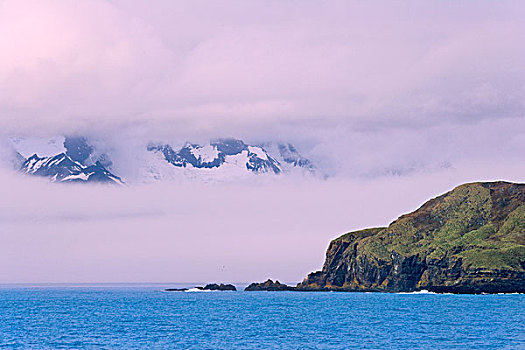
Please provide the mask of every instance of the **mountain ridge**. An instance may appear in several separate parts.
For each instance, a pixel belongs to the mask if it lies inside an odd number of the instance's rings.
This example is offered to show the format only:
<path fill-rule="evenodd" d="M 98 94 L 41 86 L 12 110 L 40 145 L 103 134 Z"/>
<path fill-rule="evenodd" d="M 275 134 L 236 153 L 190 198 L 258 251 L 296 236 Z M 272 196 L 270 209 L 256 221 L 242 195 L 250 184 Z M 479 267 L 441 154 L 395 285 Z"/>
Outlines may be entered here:
<path fill-rule="evenodd" d="M 87 182 L 108 183 L 122 185 L 123 181 L 117 176 L 110 172 L 98 161 L 93 165 L 86 165 L 74 160 L 66 153 L 61 153 L 55 156 L 39 158 L 37 153 L 28 158 L 21 166 L 21 171 L 27 174 L 50 178 L 50 182 L 58 182 L 62 183 L 69 182 Z"/>
<path fill-rule="evenodd" d="M 110 155 L 115 150 L 103 144 L 99 150 L 100 140 L 95 147 L 85 136 L 69 136 L 52 138 L 47 141 L 40 137 L 34 145 L 22 138 L 14 138 L 12 162 L 14 167 L 29 175 L 47 177 L 53 182 L 101 182 L 112 183 L 135 182 L 139 183 L 163 180 L 185 179 L 198 180 L 205 182 L 222 181 L 232 181 L 261 174 L 278 175 L 298 171 L 313 175 L 317 170 L 310 160 L 304 157 L 290 144 L 275 144 L 269 143 L 257 145 L 248 144 L 237 138 L 220 138 L 203 145 L 187 142 L 180 149 L 175 149 L 168 143 L 151 143 L 136 151 L 137 157 L 132 156 L 115 164 Z M 45 155 L 39 157 L 40 151 Z M 271 152 L 266 149 L 272 147 Z"/>
<path fill-rule="evenodd" d="M 282 171 L 280 162 L 274 158 L 261 146 L 249 145 L 238 139 L 229 138 L 215 140 L 206 145 L 193 144 L 188 142 L 180 149 L 176 152 L 169 144 L 159 145 L 148 145 L 148 151 L 157 152 L 161 152 L 165 160 L 176 167 L 185 167 L 204 168 L 209 169 L 214 168 L 218 168 L 226 163 L 238 163 L 254 173 L 269 173 L 280 174 Z"/>

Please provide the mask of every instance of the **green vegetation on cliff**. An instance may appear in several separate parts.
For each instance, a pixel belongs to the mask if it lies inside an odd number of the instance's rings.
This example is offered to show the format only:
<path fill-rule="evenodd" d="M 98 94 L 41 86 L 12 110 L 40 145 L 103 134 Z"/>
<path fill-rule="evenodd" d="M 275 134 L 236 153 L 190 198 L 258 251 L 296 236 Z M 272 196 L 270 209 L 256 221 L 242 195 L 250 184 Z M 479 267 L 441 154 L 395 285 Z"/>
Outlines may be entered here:
<path fill-rule="evenodd" d="M 385 228 L 374 228 L 348 233 L 332 241 L 327 252 L 327 257 L 322 271 L 310 275 L 297 287 L 301 289 L 370 290 L 399 291 L 423 289 L 433 289 L 441 291 L 471 292 L 486 291 L 512 291 L 525 289 L 525 184 L 515 184 L 503 182 L 473 183 L 462 185 L 443 195 L 427 202 L 416 211 L 402 216 Z"/>
<path fill-rule="evenodd" d="M 420 254 L 427 254 L 431 257 L 436 258 L 446 254 L 463 258 L 463 265 L 484 268 L 512 268 L 521 269 L 519 261 L 525 262 L 525 247 L 522 242 L 525 235 L 525 203 L 518 206 L 510 206 L 507 210 L 508 214 L 503 217 L 495 215 L 490 189 L 486 184 L 476 183 L 461 186 L 446 194 L 428 202 L 415 212 L 402 216 L 387 228 L 383 230 L 366 230 L 376 232 L 377 237 L 370 236 L 362 241 L 362 249 L 377 257 L 385 259 L 389 257 L 391 251 L 395 251 L 403 256 L 408 256 Z M 501 185 L 496 190 L 505 189 Z"/>

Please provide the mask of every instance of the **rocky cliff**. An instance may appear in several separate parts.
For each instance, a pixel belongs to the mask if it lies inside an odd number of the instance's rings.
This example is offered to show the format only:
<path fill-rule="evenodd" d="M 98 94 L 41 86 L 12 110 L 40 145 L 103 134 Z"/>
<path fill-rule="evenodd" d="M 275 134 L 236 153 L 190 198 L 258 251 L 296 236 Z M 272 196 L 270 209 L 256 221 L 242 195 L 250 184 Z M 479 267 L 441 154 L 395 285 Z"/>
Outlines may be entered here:
<path fill-rule="evenodd" d="M 312 273 L 301 283 L 297 285 L 296 290 L 312 291 L 317 290 L 406 292 L 421 290 L 458 293 L 476 293 L 525 292 L 525 184 L 516 184 L 504 182 L 466 184 L 427 202 L 416 211 L 402 216 L 386 227 L 369 229 L 348 233 L 332 241 L 329 246 L 322 271 Z"/>

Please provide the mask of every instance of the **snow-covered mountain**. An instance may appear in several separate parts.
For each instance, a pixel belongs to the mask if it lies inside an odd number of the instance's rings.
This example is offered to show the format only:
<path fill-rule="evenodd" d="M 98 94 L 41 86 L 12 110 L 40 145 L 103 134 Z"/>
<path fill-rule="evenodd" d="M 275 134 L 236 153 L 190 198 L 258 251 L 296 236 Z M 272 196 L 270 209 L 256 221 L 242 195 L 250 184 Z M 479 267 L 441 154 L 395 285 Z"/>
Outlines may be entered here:
<path fill-rule="evenodd" d="M 55 155 L 40 157 L 35 153 L 23 161 L 20 168 L 22 172 L 31 175 L 47 177 L 53 182 L 89 182 L 106 183 L 123 185 L 121 178 L 111 173 L 103 164 L 105 158 L 98 159 L 94 159 L 93 147 L 89 145 L 86 138 L 82 137 L 65 137 L 63 144 L 65 151 Z M 22 155 L 17 151 L 17 156 L 19 160 Z"/>
<path fill-rule="evenodd" d="M 94 165 L 86 166 L 74 160 L 65 153 L 61 153 L 55 156 L 40 158 L 35 154 L 26 160 L 22 166 L 22 171 L 28 174 L 47 177 L 53 182 L 93 182 L 104 183 L 123 184 L 122 180 L 117 176 L 109 172 L 98 160 Z"/>
<path fill-rule="evenodd" d="M 248 179 L 256 175 L 267 177 L 281 176 L 294 172 L 314 174 L 317 170 L 311 162 L 300 154 L 291 144 L 267 143 L 259 145 L 250 145 L 238 139 L 229 138 L 215 140 L 203 145 L 187 142 L 180 149 L 166 143 L 151 143 L 146 147 L 123 152 L 128 155 L 125 160 L 118 156 L 112 159 L 113 153 L 101 152 L 86 137 L 55 137 L 46 141 L 40 140 L 14 139 L 12 143 L 16 156 L 13 161 L 25 174 L 48 177 L 52 182 L 97 182 L 121 184 L 125 181 L 131 183 L 136 182 L 140 183 L 167 180 L 181 180 L 190 179 L 207 182 Z M 120 146 L 126 149 L 126 144 Z"/>
<path fill-rule="evenodd" d="M 283 167 L 289 170 L 292 169 L 300 169 L 310 173 L 314 173 L 318 170 L 316 168 L 310 160 L 301 155 L 293 145 L 289 143 L 278 143 L 276 144 L 270 143 L 265 145 L 269 152 L 277 154 Z"/>
<path fill-rule="evenodd" d="M 234 139 L 221 139 L 204 146 L 195 144 L 187 143 L 178 151 L 174 151 L 170 145 L 149 145 L 148 150 L 154 152 L 161 152 L 165 160 L 176 167 L 180 167 L 207 168 L 208 169 L 231 165 L 243 167 L 248 171 L 256 173 L 263 173 L 272 172 L 277 175 L 282 172 L 279 162 L 273 158 L 261 147 L 247 145 L 243 141 Z"/>
<path fill-rule="evenodd" d="M 290 144 L 282 144 L 266 143 L 262 145 L 250 145 L 238 139 L 229 138 L 215 140 L 207 144 L 201 145 L 187 142 L 184 146 L 176 150 L 169 144 L 150 144 L 147 149 L 156 157 L 150 160 L 142 170 L 142 177 L 146 179 L 157 180 L 178 178 L 182 177 L 200 180 L 207 182 L 234 180 L 251 177 L 255 175 L 264 176 L 283 176 L 295 171 L 310 174 L 315 173 L 316 169 L 310 161 L 298 153 L 296 149 Z"/>

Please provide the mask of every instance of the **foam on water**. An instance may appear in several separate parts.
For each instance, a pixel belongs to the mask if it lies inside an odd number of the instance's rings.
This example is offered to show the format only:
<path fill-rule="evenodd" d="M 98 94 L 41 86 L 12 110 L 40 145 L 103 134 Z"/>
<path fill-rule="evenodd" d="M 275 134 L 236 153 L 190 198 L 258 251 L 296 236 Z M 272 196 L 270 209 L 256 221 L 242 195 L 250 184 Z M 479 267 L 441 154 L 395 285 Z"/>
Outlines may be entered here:
<path fill-rule="evenodd" d="M 184 291 L 185 292 L 192 292 L 190 293 L 197 292 L 212 292 L 212 290 L 207 290 L 196 288 L 191 288 Z"/>

